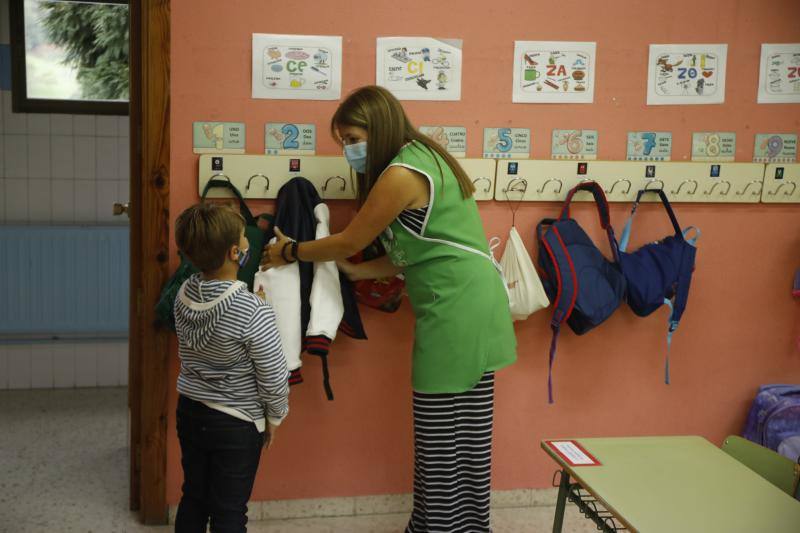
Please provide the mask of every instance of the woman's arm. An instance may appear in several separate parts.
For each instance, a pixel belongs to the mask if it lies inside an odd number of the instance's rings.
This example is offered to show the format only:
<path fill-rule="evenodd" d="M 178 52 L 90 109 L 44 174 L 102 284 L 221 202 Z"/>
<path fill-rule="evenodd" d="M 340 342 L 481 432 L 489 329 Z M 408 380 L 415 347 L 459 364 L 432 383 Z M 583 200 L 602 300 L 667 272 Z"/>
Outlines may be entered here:
<path fill-rule="evenodd" d="M 421 175 L 402 166 L 393 166 L 384 172 L 371 191 L 366 201 L 350 224 L 341 232 L 322 239 L 300 243 L 297 247 L 297 257 L 290 257 L 289 239 L 276 227 L 275 232 L 277 239 L 275 243 L 266 247 L 262 255 L 261 265 L 269 267 L 281 266 L 287 263 L 281 255 L 285 247 L 285 255 L 292 260 L 297 259 L 310 262 L 341 260 L 353 255 L 367 246 L 407 207 L 428 197 L 428 181 Z"/>
<path fill-rule="evenodd" d="M 342 272 L 352 281 L 357 281 L 367 279 L 374 279 L 390 277 L 394 276 L 402 272 L 402 268 L 396 266 L 390 261 L 389 257 L 385 255 L 376 259 L 356 264 L 345 260 L 337 261 L 337 265 Z"/>

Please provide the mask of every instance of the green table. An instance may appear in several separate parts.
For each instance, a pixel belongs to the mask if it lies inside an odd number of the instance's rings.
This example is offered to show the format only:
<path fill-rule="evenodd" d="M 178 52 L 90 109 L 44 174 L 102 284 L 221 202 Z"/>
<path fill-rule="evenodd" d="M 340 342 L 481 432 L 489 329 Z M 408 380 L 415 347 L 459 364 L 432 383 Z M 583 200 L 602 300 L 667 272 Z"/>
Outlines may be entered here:
<path fill-rule="evenodd" d="M 695 436 L 671 436 L 666 437 L 589 438 L 583 439 L 549 439 L 541 443 L 542 447 L 562 468 L 553 532 L 561 533 L 566 500 L 572 501 L 604 531 L 636 531 L 644 533 L 737 533 L 800 533 L 800 502 L 795 500 L 703 438 Z M 574 440 L 599 461 L 600 466 L 572 466 L 545 443 L 551 440 Z"/>

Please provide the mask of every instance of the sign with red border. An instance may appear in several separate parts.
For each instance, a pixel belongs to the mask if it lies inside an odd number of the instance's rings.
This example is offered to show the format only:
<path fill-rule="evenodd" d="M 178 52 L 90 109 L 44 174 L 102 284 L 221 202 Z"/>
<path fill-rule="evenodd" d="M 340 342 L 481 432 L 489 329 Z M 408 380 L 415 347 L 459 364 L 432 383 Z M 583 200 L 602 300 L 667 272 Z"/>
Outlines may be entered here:
<path fill-rule="evenodd" d="M 602 464 L 580 444 L 574 440 L 549 440 L 544 443 L 562 459 L 567 465 L 575 467 L 590 466 L 602 466 Z"/>

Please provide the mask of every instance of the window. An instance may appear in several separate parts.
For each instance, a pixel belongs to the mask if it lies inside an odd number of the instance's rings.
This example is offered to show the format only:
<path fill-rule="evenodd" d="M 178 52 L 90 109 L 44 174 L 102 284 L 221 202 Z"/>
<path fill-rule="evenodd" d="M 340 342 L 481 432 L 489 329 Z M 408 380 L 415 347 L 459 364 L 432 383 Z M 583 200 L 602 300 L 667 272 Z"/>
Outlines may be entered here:
<path fill-rule="evenodd" d="M 10 0 L 11 43 L 12 51 L 12 104 L 14 112 L 46 113 L 99 114 L 124 115 L 128 113 L 129 82 L 129 13 L 127 0 L 98 0 L 86 1 L 64 0 Z"/>

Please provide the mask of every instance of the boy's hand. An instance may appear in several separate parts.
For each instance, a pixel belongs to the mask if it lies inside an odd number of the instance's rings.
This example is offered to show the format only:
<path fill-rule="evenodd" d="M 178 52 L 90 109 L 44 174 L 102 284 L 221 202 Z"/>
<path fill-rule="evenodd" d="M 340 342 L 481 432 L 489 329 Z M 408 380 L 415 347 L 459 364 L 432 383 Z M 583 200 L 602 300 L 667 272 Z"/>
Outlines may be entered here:
<path fill-rule="evenodd" d="M 264 445 L 267 450 L 271 447 L 275 439 L 276 434 L 279 426 L 268 423 L 267 425 Z"/>

